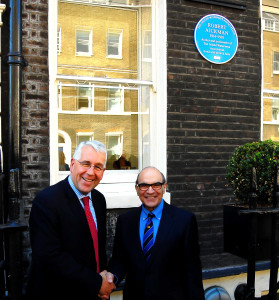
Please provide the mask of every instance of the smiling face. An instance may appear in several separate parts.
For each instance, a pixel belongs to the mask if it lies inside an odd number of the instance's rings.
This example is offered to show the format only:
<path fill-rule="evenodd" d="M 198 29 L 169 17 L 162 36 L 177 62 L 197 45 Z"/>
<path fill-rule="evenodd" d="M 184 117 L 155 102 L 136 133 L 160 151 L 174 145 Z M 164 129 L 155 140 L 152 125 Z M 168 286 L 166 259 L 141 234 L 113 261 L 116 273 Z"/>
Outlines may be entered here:
<path fill-rule="evenodd" d="M 145 208 L 150 211 L 154 210 L 157 206 L 161 203 L 163 195 L 165 192 L 167 184 L 165 182 L 159 190 L 153 190 L 151 186 L 145 191 L 141 191 L 138 186 L 135 187 L 138 195 Z M 140 174 L 138 178 L 138 184 L 144 183 L 148 184 L 152 184 L 158 182 L 163 182 L 163 179 L 161 173 L 156 169 L 151 167 L 143 170 Z"/>
<path fill-rule="evenodd" d="M 93 167 L 89 169 L 82 167 L 79 162 L 87 162 L 92 165 L 103 167 L 105 166 L 106 155 L 102 152 L 97 152 L 92 146 L 85 145 L 81 151 L 81 157 L 77 160 L 73 158 L 71 160 L 71 164 L 70 168 L 71 174 L 71 178 L 76 188 L 83 194 L 87 194 L 98 185 L 103 176 L 105 169 L 100 172 L 96 172 Z"/>

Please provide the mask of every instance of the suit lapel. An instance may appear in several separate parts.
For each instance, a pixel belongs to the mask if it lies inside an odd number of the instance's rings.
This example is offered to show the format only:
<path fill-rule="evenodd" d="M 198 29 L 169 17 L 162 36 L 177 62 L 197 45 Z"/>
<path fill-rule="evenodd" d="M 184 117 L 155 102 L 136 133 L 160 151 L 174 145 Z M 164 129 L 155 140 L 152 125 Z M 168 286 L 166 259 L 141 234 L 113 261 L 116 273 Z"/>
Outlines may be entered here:
<path fill-rule="evenodd" d="M 132 251 L 135 251 L 140 261 L 137 263 L 141 264 L 145 264 L 145 259 L 144 257 L 142 248 L 141 243 L 139 231 L 140 218 L 141 214 L 142 206 L 136 208 L 131 215 L 128 223 L 126 224 L 129 224 L 129 229 L 130 243 L 131 249 L 135 249 Z"/>
<path fill-rule="evenodd" d="M 158 230 L 154 245 L 151 254 L 151 255 L 149 263 L 150 266 L 155 258 L 156 260 L 156 254 L 159 251 L 162 244 L 165 243 L 168 238 L 168 235 L 171 233 L 173 224 L 172 219 L 174 216 L 171 212 L 170 205 L 165 202 L 164 201 L 164 206 L 161 219 Z"/>
<path fill-rule="evenodd" d="M 73 216 L 73 219 L 75 219 L 78 226 L 81 226 L 85 229 L 83 230 L 88 230 L 88 231 L 91 237 L 90 229 L 89 229 L 85 213 L 84 214 L 84 210 L 78 198 L 75 193 L 70 186 L 68 181 L 68 177 L 64 180 L 65 186 L 64 184 L 67 202 L 67 206 L 68 208 L 71 212 Z"/>
<path fill-rule="evenodd" d="M 69 207 L 70 210 L 72 210 L 73 214 L 82 216 L 84 213 L 83 214 L 83 209 L 80 203 L 78 198 L 68 182 L 68 178 L 66 178 L 64 182 L 65 184 L 65 191 L 67 200 Z"/>
<path fill-rule="evenodd" d="M 130 222 L 131 230 L 131 236 L 133 236 L 133 245 L 137 250 L 142 252 L 141 242 L 140 240 L 139 227 L 141 211 L 141 205 L 139 208 L 135 209 L 135 213 L 134 214 L 131 218 Z"/>

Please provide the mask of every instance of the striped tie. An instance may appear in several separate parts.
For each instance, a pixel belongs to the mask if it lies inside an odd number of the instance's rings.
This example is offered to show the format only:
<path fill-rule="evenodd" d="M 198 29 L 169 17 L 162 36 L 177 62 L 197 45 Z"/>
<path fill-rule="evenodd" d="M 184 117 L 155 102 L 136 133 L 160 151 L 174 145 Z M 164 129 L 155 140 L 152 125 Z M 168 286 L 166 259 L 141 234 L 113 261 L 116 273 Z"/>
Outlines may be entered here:
<path fill-rule="evenodd" d="M 150 213 L 152 214 L 148 214 L 148 217 L 146 225 L 144 232 L 143 241 L 143 250 L 144 256 L 147 262 L 149 261 L 151 253 L 152 248 L 154 243 L 153 238 L 153 231 L 154 231 L 152 219 L 154 216 L 154 214 Z"/>

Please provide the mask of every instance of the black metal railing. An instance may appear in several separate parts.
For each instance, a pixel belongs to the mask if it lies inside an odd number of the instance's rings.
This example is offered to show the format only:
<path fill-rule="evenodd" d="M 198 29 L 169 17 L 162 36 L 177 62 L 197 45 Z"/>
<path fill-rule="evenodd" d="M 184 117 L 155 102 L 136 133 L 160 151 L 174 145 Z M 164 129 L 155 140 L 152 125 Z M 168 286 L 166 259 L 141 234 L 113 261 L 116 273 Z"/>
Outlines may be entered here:
<path fill-rule="evenodd" d="M 277 233 L 277 217 L 279 213 L 278 202 L 279 204 L 279 168 L 277 165 L 277 172 L 274 181 L 273 207 L 269 208 L 264 208 L 262 209 L 257 207 L 257 196 L 256 192 L 257 188 L 256 171 L 254 167 L 252 171 L 251 182 L 251 191 L 249 199 L 249 209 L 241 210 L 240 214 L 249 216 L 250 222 L 250 231 L 248 243 L 247 275 L 247 284 L 240 284 L 235 291 L 235 300 L 253 300 L 257 299 L 278 300 L 279 296 L 277 292 L 279 287 L 279 284 L 277 280 L 278 276 L 278 256 Z M 269 290 L 268 294 L 260 297 L 255 297 L 255 284 L 256 262 L 257 238 L 257 232 L 259 217 L 261 215 L 268 215 L 272 218 L 270 226 L 267 230 L 270 230 L 271 234 L 270 257 L 269 255 L 270 265 L 270 269 Z"/>
<path fill-rule="evenodd" d="M 22 299 L 23 274 L 22 253 L 22 231 L 27 229 L 27 225 L 19 223 L 19 201 L 17 197 L 15 197 L 17 188 L 17 183 L 15 182 L 18 178 L 17 174 L 17 170 L 10 170 L 10 179 L 12 184 L 10 184 L 8 196 L 8 215 L 7 222 L 5 222 L 5 204 L 4 193 L 5 189 L 4 182 L 4 175 L 0 173 L 0 208 L 1 206 L 0 215 L 1 219 L 0 230 L 0 300 L 4 299 L 17 300 Z"/>

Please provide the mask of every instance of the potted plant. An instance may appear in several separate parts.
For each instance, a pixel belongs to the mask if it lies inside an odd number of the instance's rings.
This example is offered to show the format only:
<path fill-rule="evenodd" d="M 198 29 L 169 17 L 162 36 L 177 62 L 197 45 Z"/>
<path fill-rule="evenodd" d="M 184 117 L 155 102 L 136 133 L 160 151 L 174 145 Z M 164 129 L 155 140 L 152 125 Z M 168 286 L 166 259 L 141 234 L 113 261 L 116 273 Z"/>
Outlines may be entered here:
<path fill-rule="evenodd" d="M 247 143 L 235 149 L 230 159 L 226 169 L 226 178 L 230 187 L 231 187 L 236 198 L 236 204 L 247 205 L 249 200 L 249 195 L 251 191 L 251 173 L 253 166 L 256 170 L 257 187 L 256 191 L 258 202 L 257 200 L 258 207 L 272 206 L 274 186 L 274 181 L 279 163 L 279 144 L 270 140 L 262 141 L 250 143 Z"/>
<path fill-rule="evenodd" d="M 257 245 L 256 250 L 256 259 L 267 259 L 270 255 L 270 250 L 272 215 L 268 213 L 258 213 L 256 222 L 251 222 L 252 215 L 239 212 L 249 210 L 249 202 L 252 191 L 256 200 L 256 209 L 272 209 L 274 206 L 274 196 L 275 180 L 277 173 L 277 167 L 279 164 L 279 143 L 269 140 L 243 144 L 235 149 L 230 159 L 226 169 L 226 178 L 228 182 L 228 186 L 231 187 L 235 196 L 235 205 L 224 205 L 224 250 L 231 253 L 245 258 L 249 255 L 248 242 L 251 232 L 255 232 Z M 252 173 L 253 167 L 255 172 L 254 185 L 254 190 L 251 189 L 251 183 L 253 179 Z M 255 224 L 256 228 L 252 228 L 251 223 Z"/>

